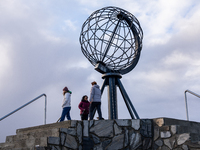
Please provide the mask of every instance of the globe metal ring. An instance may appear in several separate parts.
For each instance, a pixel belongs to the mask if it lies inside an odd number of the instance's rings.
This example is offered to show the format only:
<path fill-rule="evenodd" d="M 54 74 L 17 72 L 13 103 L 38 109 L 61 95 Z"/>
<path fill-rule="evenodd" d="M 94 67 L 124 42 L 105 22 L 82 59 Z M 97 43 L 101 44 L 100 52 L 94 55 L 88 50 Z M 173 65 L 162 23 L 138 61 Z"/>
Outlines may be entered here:
<path fill-rule="evenodd" d="M 111 72 L 116 73 L 125 74 L 131 71 L 137 64 L 139 60 L 140 54 L 142 47 L 143 32 L 139 22 L 136 17 L 127 11 L 117 7 L 106 7 L 93 12 L 87 19 L 82 26 L 82 29 L 79 40 L 81 45 L 82 52 L 85 56 L 95 68 L 95 69 L 101 73 L 107 73 Z"/>

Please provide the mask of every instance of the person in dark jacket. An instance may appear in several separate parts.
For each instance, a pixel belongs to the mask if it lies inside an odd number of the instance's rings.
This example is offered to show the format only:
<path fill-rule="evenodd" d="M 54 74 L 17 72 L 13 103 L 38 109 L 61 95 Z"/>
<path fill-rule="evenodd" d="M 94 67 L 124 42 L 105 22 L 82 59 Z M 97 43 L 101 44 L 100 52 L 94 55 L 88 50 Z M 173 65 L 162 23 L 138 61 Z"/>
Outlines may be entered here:
<path fill-rule="evenodd" d="M 99 85 L 97 85 L 97 84 L 95 81 L 91 83 L 92 85 L 92 89 L 91 87 L 89 102 L 90 100 L 90 120 L 93 120 L 94 114 L 94 112 L 96 108 L 99 116 L 99 120 L 100 120 L 104 119 L 102 118 L 101 107 L 101 90 L 99 89 Z"/>
<path fill-rule="evenodd" d="M 82 120 L 88 120 L 89 109 L 90 103 L 88 100 L 88 96 L 86 95 L 85 94 L 82 98 L 82 99 L 78 106 L 80 110 L 81 121 Z"/>

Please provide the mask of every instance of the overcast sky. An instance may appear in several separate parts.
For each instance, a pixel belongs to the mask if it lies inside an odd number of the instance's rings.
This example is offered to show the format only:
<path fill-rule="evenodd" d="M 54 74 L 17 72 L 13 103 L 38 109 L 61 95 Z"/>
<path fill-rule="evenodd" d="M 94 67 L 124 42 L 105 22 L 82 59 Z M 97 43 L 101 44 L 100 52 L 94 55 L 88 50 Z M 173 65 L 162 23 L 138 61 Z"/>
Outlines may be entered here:
<path fill-rule="evenodd" d="M 72 101 L 71 118 L 75 120 L 80 120 L 78 105 L 83 95 L 89 95 L 91 85 L 90 83 L 95 80 L 101 86 L 103 81 L 101 74 L 94 70 L 94 68 L 84 56 L 81 51 L 79 40 L 82 25 L 92 12 L 107 6 L 115 6 L 126 10 L 133 14 L 139 21 L 144 32 L 143 47 L 138 65 L 130 72 L 124 75 L 121 80 L 133 104 L 141 118 L 152 118 L 165 117 L 186 120 L 185 104 L 184 99 L 184 91 L 188 89 L 200 95 L 200 18 L 200 1 L 194 0 L 130 0 L 72 0 L 36 0 L 32 1 L 20 0 L 16 1 L 12 0 L 0 0 L 0 118 L 7 114 L 43 93 L 47 94 L 47 123 L 53 123 L 57 121 L 61 114 L 62 94 L 62 90 L 66 85 L 72 92 Z M 0 142 L 4 142 L 7 135 L 15 135 L 16 129 L 30 127 L 44 124 L 44 96 L 35 102 L 0 122 Z M 199 109 L 200 103 L 200 99 L 188 93 L 189 116 L 190 120 L 200 122 Z M 129 114 L 122 98 L 118 90 L 118 113 L 119 119 L 131 119 Z M 105 90 L 102 97 L 102 112 L 104 119 L 108 118 L 107 88 Z"/>

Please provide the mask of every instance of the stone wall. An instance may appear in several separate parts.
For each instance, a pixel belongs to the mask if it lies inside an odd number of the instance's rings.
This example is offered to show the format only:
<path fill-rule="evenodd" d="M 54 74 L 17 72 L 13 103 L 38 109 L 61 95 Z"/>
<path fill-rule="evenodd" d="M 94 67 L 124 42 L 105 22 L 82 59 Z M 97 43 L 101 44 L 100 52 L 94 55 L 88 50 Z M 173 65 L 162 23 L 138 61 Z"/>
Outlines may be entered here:
<path fill-rule="evenodd" d="M 153 135 L 152 128 L 152 120 L 97 120 L 93 121 L 82 121 L 84 122 L 76 121 L 72 121 L 72 126 L 66 129 L 64 128 L 60 128 L 60 137 L 48 137 L 48 146 L 53 149 L 59 149 L 63 148 L 68 149 L 80 149 L 87 150 L 92 149 L 99 150 L 108 149 L 106 150 L 123 149 L 141 149 L 143 148 L 148 149 L 152 148 L 152 139 Z"/>
<path fill-rule="evenodd" d="M 0 144 L 0 150 L 5 150 L 9 149 L 14 150 L 80 150 L 91 150 L 89 149 L 98 150 L 151 150 L 200 150 L 200 123 L 180 120 L 167 118 L 158 118 L 154 119 L 150 119 L 130 120 L 126 119 L 112 120 L 104 120 L 82 121 L 73 120 L 71 121 L 65 121 L 61 123 L 52 124 L 29 128 L 17 130 L 17 135 L 7 137 L 7 139 L 5 143 Z M 22 142 L 20 147 L 19 141 Z M 26 139 L 23 137 L 27 137 Z"/>
<path fill-rule="evenodd" d="M 63 149 L 72 149 L 87 150 L 91 149 L 98 150 L 117 150 L 121 149 L 128 150 L 146 150 L 150 149 L 157 150 L 200 150 L 200 124 L 198 123 L 179 120 L 166 118 L 159 118 L 155 119 L 128 120 L 108 120 L 82 121 L 72 121 L 72 126 L 67 129 L 60 128 L 60 137 L 55 138 L 50 136 L 48 139 L 48 144 L 50 149 L 54 149 L 58 150 Z"/>
<path fill-rule="evenodd" d="M 200 150 L 200 123 L 187 121 L 179 120 L 175 119 L 163 118 L 156 118 L 158 119 L 153 119 L 154 124 L 152 125 L 154 126 L 153 149 L 170 150 Z"/>

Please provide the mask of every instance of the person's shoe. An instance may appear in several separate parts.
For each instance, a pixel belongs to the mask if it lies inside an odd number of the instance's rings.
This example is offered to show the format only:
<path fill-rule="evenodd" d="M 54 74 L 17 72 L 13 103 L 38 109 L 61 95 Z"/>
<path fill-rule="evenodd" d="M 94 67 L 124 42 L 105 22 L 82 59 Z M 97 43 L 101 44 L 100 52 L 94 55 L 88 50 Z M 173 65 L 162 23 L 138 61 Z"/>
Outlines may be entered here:
<path fill-rule="evenodd" d="M 96 118 L 99 120 L 104 120 L 104 118 L 99 119 L 99 117 Z"/>

